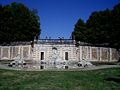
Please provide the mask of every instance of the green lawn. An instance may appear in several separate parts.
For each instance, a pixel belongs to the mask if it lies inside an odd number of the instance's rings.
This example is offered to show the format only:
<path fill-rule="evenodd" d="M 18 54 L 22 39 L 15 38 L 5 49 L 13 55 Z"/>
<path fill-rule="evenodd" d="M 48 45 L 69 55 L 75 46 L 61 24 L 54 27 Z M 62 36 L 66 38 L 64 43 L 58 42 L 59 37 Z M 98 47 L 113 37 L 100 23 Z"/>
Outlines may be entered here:
<path fill-rule="evenodd" d="M 0 69 L 0 90 L 120 90 L 120 68 L 112 68 L 110 69 L 97 70 L 91 71 L 56 71 L 20 71 L 8 70 L 4 70 Z"/>

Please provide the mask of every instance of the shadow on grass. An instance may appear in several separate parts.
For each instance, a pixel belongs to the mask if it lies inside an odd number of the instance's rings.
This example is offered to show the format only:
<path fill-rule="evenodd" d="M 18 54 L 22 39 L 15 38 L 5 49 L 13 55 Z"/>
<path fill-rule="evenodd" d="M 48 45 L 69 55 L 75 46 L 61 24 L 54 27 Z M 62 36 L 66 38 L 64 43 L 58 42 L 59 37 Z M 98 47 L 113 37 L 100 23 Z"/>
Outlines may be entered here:
<path fill-rule="evenodd" d="M 118 83 L 120 83 L 120 77 L 113 77 L 115 78 L 111 77 L 109 78 L 104 79 L 107 81 L 112 81 Z"/>

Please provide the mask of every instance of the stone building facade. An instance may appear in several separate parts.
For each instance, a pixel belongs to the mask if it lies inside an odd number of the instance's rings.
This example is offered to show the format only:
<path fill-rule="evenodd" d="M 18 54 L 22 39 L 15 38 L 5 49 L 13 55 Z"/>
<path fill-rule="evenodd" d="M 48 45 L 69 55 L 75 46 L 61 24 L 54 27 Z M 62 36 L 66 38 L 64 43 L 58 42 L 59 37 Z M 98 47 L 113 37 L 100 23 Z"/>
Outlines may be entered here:
<path fill-rule="evenodd" d="M 48 40 L 44 39 L 46 40 L 42 40 L 36 41 L 38 42 L 34 44 L 34 47 L 30 47 L 32 46 L 29 44 L 28 45 L 22 44 L 6 46 L 0 46 L 0 60 L 12 60 L 16 59 L 17 54 L 18 55 L 25 60 L 33 60 L 37 61 L 41 60 L 48 61 L 55 59 L 54 60 L 73 61 L 77 61 L 84 60 L 90 61 L 109 62 L 117 62 L 118 60 L 118 54 L 117 50 L 113 48 L 99 47 L 89 46 L 85 45 L 77 47 L 76 48 L 75 41 L 71 40 L 57 40 L 59 39 L 53 40 Z"/>

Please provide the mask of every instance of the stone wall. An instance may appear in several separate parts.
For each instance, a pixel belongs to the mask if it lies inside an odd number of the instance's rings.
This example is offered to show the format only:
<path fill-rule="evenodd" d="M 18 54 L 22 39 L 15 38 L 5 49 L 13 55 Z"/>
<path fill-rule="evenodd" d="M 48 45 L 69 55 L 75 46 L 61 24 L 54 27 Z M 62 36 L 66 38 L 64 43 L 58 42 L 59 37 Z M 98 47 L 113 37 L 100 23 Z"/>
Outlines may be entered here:
<path fill-rule="evenodd" d="M 45 60 L 51 60 L 51 58 L 55 52 L 57 56 L 58 55 L 60 60 L 65 60 L 66 58 L 64 57 L 66 57 L 65 53 L 67 52 L 68 54 L 67 58 L 69 59 L 67 60 L 75 61 L 79 61 L 84 59 L 85 60 L 91 61 L 108 62 L 114 62 L 118 61 L 118 51 L 117 53 L 116 49 L 112 48 L 98 47 L 86 46 L 82 46 L 76 47 L 75 45 L 63 44 L 52 45 L 48 44 L 35 44 L 33 49 L 32 47 L 31 49 L 31 45 L 26 45 L 10 46 L 0 46 L 0 60 L 14 60 L 17 56 L 18 55 L 25 60 L 41 60 L 41 58 Z"/>
<path fill-rule="evenodd" d="M 81 46 L 78 48 L 80 53 L 79 52 L 79 57 L 81 61 L 83 59 L 91 61 L 108 62 L 111 62 L 118 61 L 118 53 L 116 49 L 112 48 L 98 47 L 85 46 Z"/>
<path fill-rule="evenodd" d="M 21 59 L 22 58 L 26 60 L 31 59 L 31 46 L 29 45 L 23 45 L 21 46 L 0 46 L 0 60 L 12 60 L 16 59 L 16 58 L 19 54 Z"/>
<path fill-rule="evenodd" d="M 49 60 L 52 55 L 54 51 L 53 48 L 56 48 L 56 52 L 62 60 L 65 60 L 65 52 L 68 52 L 68 60 L 77 60 L 76 53 L 76 49 L 75 45 L 66 45 L 62 44 L 56 45 L 47 45 L 43 44 L 45 45 L 41 44 L 35 44 L 33 50 L 33 60 L 41 60 L 41 52 L 45 53 L 44 54 L 44 60 Z"/>

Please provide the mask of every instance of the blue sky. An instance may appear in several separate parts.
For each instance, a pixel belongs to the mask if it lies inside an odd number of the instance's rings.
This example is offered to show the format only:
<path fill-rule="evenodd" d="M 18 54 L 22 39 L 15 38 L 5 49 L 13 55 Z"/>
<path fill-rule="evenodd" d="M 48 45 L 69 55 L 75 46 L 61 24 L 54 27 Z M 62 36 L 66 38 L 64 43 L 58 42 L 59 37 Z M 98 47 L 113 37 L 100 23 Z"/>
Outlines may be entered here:
<path fill-rule="evenodd" d="M 42 38 L 49 37 L 54 38 L 54 39 L 59 37 L 70 38 L 71 33 L 74 29 L 74 26 L 78 19 L 80 18 L 84 20 L 85 21 L 87 20 L 92 12 L 101 10 L 105 10 L 106 8 L 111 9 L 113 8 L 113 6 L 120 2 L 120 0 L 0 0 L 0 4 L 8 4 L 12 2 L 17 2 L 25 4 L 25 5 L 31 9 L 37 9 L 39 17 L 40 17 L 41 29 L 42 30 L 41 33 L 40 37 Z"/>

